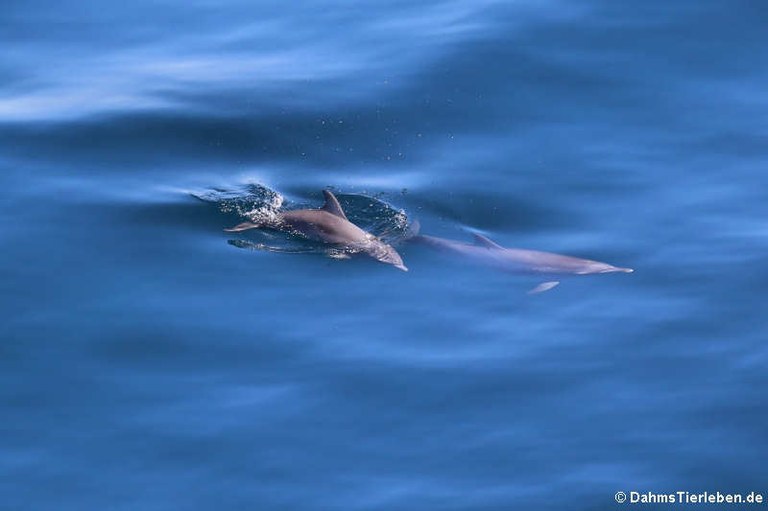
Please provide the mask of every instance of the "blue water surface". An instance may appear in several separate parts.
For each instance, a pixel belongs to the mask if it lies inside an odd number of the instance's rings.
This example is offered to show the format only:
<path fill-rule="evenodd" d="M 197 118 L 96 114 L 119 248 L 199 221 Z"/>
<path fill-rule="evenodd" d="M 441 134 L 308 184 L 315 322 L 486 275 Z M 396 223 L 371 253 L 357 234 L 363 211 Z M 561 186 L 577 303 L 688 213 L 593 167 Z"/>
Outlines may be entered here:
<path fill-rule="evenodd" d="M 0 443 L 0 508 L 11 510 L 533 510 L 672 509 L 680 506 L 616 504 L 615 492 L 761 492 L 768 497 L 767 318 L 763 295 L 768 286 L 768 12 L 760 2 L 715 0 L 620 2 L 609 0 L 298 2 L 180 0 L 117 2 L 82 0 L 5 0 L 0 15 Z M 334 189 L 353 220 L 379 233 L 404 229 L 398 219 L 418 220 L 424 233 L 468 242 L 477 231 L 506 246 L 553 251 L 635 268 L 635 273 L 577 277 L 540 296 L 525 294 L 537 282 L 465 263 L 404 242 L 398 248 L 410 270 L 407 274 L 364 257 L 341 261 L 302 247 L 303 241 L 273 232 L 228 233 L 258 189 L 288 207 L 319 207 L 327 187 Z"/>

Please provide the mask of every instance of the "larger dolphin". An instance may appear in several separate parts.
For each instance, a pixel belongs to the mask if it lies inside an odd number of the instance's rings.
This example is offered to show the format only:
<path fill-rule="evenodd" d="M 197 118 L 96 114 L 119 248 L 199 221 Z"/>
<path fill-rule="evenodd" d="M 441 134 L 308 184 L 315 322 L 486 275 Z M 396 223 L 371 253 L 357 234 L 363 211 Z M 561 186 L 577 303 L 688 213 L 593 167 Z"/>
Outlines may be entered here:
<path fill-rule="evenodd" d="M 392 265 L 401 270 L 408 271 L 397 251 L 390 245 L 373 235 L 363 230 L 348 220 L 341 206 L 335 196 L 329 190 L 323 190 L 325 204 L 319 209 L 310 209 L 279 212 L 273 219 L 259 223 L 245 222 L 224 231 L 229 232 L 238 232 L 258 228 L 267 228 L 298 233 L 311 240 L 337 245 L 346 251 L 365 253 L 377 260 Z"/>
<path fill-rule="evenodd" d="M 625 273 L 632 273 L 633 269 L 613 266 L 606 263 L 546 252 L 514 248 L 505 248 L 486 237 L 478 234 L 474 234 L 475 245 L 443 238 L 414 234 L 410 240 L 450 253 L 506 271 L 516 273 L 552 276 L 580 275 L 618 272 Z M 529 291 L 536 294 L 551 289 L 559 284 L 559 280 L 548 280 Z M 419 228 L 417 223 L 414 232 Z"/>

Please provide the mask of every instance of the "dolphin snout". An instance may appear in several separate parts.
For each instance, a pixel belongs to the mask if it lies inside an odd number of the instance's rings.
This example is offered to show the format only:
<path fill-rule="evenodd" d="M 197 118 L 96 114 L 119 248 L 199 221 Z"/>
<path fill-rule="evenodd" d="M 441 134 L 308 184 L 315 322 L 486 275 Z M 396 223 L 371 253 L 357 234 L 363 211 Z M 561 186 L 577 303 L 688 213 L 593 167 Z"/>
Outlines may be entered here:
<path fill-rule="evenodd" d="M 609 267 L 604 269 L 599 272 L 602 273 L 610 273 L 617 272 L 628 273 L 632 273 L 635 271 L 634 270 L 630 268 L 626 268 L 616 267 L 611 266 Z"/>
<path fill-rule="evenodd" d="M 376 239 L 375 239 L 363 249 L 370 255 L 382 263 L 389 264 L 402 271 L 408 271 L 408 268 L 404 264 L 402 259 L 398 252 L 391 246 Z"/>

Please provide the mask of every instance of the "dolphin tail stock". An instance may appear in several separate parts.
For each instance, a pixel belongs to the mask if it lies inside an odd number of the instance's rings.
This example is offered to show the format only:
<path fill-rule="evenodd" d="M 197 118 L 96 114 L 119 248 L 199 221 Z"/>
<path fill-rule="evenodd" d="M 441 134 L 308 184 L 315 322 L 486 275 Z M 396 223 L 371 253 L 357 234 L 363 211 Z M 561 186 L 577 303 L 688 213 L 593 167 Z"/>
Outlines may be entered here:
<path fill-rule="evenodd" d="M 225 232 L 240 232 L 252 229 L 262 228 L 261 224 L 250 222 L 243 222 L 233 227 L 224 229 Z"/>

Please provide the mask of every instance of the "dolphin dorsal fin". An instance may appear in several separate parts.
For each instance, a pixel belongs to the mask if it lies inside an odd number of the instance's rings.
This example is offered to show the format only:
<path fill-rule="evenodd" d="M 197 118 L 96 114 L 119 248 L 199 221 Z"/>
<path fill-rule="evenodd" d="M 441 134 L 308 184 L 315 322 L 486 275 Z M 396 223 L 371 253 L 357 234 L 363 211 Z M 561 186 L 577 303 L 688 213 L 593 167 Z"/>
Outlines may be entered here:
<path fill-rule="evenodd" d="M 323 190 L 323 194 L 325 198 L 325 203 L 321 209 L 329 213 L 339 217 L 345 220 L 348 220 L 340 204 L 336 198 L 333 193 L 327 190 Z"/>
<path fill-rule="evenodd" d="M 502 249 L 505 248 L 486 237 L 479 234 L 473 233 L 475 243 L 481 246 L 488 248 Z"/>

